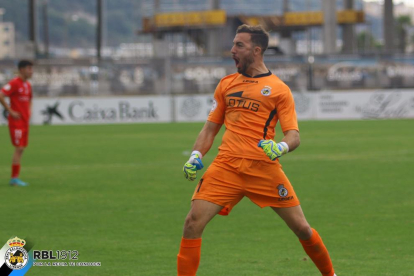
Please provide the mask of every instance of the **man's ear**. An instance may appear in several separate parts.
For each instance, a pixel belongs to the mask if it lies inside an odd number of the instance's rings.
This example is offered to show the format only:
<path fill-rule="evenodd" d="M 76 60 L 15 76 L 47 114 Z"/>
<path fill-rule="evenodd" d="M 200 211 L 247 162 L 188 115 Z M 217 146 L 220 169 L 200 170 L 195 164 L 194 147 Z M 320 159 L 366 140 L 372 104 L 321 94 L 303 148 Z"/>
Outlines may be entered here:
<path fill-rule="evenodd" d="M 255 45 L 254 50 L 255 55 L 261 55 L 261 51 L 262 51 L 260 47 L 258 46 L 256 46 Z"/>

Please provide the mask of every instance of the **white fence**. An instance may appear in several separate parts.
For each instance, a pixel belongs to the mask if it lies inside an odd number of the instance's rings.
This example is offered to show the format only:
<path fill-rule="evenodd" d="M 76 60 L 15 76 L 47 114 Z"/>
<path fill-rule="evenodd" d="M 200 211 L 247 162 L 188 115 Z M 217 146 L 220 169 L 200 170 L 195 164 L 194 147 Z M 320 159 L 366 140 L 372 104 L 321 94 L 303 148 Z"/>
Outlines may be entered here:
<path fill-rule="evenodd" d="M 120 123 L 177 122 L 201 122 L 205 121 L 211 108 L 213 95 L 183 96 L 133 97 L 89 98 L 34 98 L 31 123 L 36 125 L 45 124 L 87 124 Z M 299 120 L 331 120 L 356 119 L 414 118 L 414 90 L 379 90 L 377 91 L 342 92 L 294 93 L 296 108 Z M 4 116 L 0 116 L 0 124 L 6 124 L 7 120 Z"/>

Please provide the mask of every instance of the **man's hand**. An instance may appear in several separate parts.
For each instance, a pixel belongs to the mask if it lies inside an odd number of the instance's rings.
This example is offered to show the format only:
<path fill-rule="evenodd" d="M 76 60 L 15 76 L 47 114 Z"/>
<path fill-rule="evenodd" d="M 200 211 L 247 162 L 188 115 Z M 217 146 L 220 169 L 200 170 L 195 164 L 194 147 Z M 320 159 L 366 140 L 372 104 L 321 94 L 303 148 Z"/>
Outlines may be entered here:
<path fill-rule="evenodd" d="M 193 151 L 190 157 L 190 158 L 185 164 L 183 168 L 184 175 L 186 179 L 190 181 L 194 181 L 197 177 L 197 170 L 201 170 L 204 167 L 201 160 L 202 156 L 200 152 L 196 151 Z"/>
<path fill-rule="evenodd" d="M 15 119 L 19 119 L 21 118 L 21 114 L 20 113 L 13 110 L 10 110 L 9 113 L 11 117 Z"/>
<path fill-rule="evenodd" d="M 288 153 L 289 149 L 287 143 L 283 142 L 277 143 L 274 141 L 270 139 L 271 140 L 261 140 L 258 145 L 258 147 L 261 147 L 267 156 L 273 161 L 285 154 Z"/>

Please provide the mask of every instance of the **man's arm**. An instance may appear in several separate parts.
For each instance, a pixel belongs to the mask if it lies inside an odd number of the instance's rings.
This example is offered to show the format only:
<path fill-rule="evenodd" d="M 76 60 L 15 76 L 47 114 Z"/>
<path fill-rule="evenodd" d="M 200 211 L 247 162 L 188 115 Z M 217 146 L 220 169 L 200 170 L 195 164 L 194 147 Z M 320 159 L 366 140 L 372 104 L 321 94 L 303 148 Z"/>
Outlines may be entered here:
<path fill-rule="evenodd" d="M 10 112 L 11 108 L 10 107 L 5 100 L 5 96 L 0 90 L 0 102 L 7 111 Z"/>
<path fill-rule="evenodd" d="M 258 146 L 262 148 L 265 154 L 273 161 L 285 154 L 296 149 L 300 144 L 300 138 L 298 130 L 289 130 L 284 132 L 284 137 L 281 142 L 277 143 L 273 139 L 259 141 Z"/>
<path fill-rule="evenodd" d="M 206 122 L 203 128 L 199 134 L 193 147 L 193 150 L 198 151 L 204 156 L 210 149 L 214 141 L 215 136 L 216 136 L 220 129 L 222 125 L 221 124 L 213 123 L 215 122 L 206 121 Z"/>
<path fill-rule="evenodd" d="M 11 108 L 7 103 L 5 100 L 5 96 L 0 90 L 0 102 L 3 106 L 9 113 L 13 118 L 18 119 L 21 117 L 19 113 L 11 109 Z"/>
<path fill-rule="evenodd" d="M 296 130 L 289 130 L 284 132 L 284 137 L 282 140 L 282 142 L 284 142 L 288 145 L 289 151 L 290 152 L 296 149 L 300 144 L 300 136 L 298 131 Z"/>
<path fill-rule="evenodd" d="M 208 152 L 212 145 L 215 137 L 219 131 L 222 125 L 208 121 L 207 121 L 199 134 L 193 147 L 193 151 L 189 160 L 185 164 L 183 168 L 184 175 L 187 180 L 194 181 L 197 177 L 197 170 L 201 170 L 204 166 L 201 160 L 204 155 Z"/>

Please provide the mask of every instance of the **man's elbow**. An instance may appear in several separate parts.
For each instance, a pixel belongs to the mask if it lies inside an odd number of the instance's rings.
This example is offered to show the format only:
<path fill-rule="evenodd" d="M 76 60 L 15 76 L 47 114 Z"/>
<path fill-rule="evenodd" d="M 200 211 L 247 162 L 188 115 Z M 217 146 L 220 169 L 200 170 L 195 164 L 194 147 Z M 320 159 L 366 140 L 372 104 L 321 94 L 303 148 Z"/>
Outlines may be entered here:
<path fill-rule="evenodd" d="M 289 150 L 292 151 L 299 147 L 300 143 L 300 138 L 298 135 L 294 140 L 292 144 L 293 144 L 293 147 Z"/>
<path fill-rule="evenodd" d="M 299 147 L 300 143 L 300 136 L 298 132 L 293 132 L 293 135 L 291 136 L 290 143 L 290 147 L 289 151 L 292 151 Z"/>
<path fill-rule="evenodd" d="M 296 140 L 296 148 L 300 146 L 300 141 L 301 143 L 299 135 Z"/>

